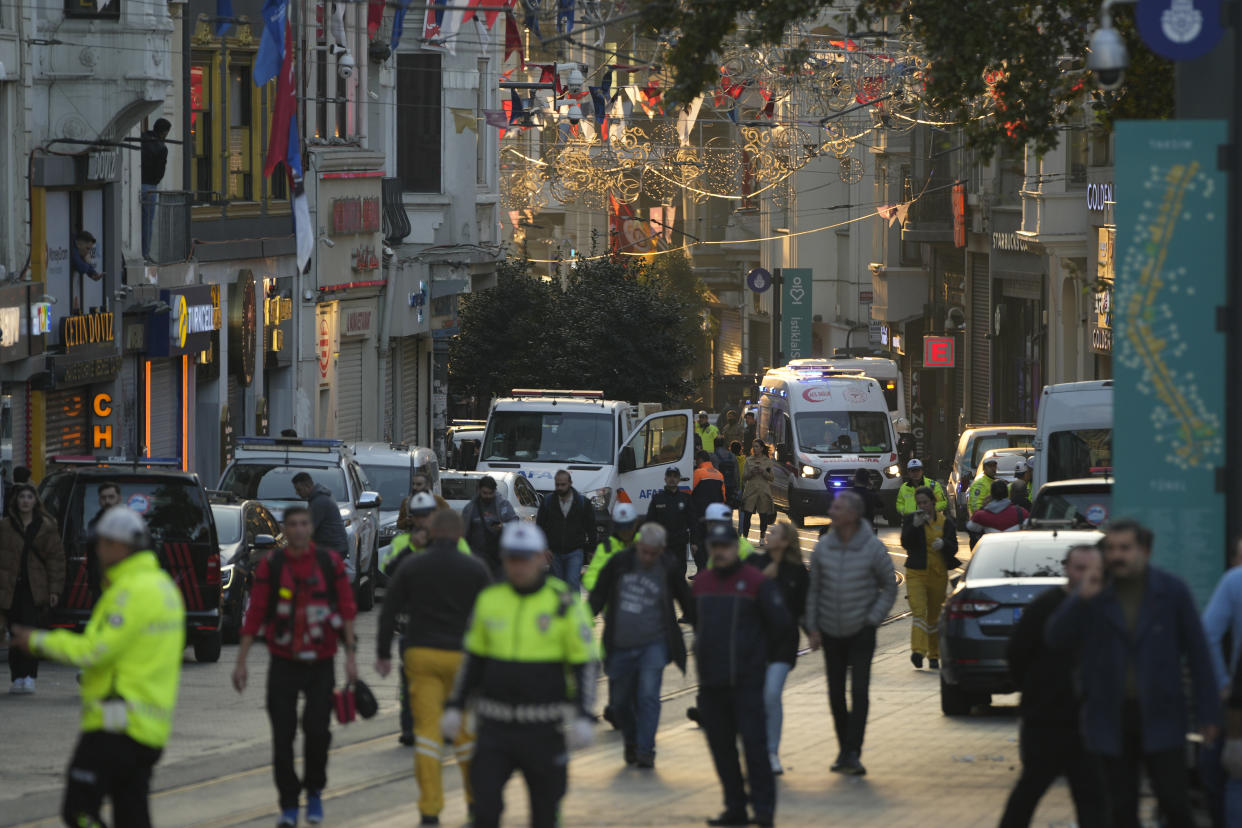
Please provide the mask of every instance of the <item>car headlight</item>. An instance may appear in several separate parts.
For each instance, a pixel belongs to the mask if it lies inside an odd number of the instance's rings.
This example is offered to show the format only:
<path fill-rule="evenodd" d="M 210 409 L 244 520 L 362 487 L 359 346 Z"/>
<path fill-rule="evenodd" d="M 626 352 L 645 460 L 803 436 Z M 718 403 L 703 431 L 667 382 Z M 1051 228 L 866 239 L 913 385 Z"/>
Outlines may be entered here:
<path fill-rule="evenodd" d="M 819 477 L 821 473 L 821 470 L 809 464 L 805 464 L 801 467 L 800 474 L 801 472 L 801 477 L 806 478 L 814 479 Z"/>
<path fill-rule="evenodd" d="M 610 487 L 604 487 L 593 490 L 584 492 L 584 497 L 590 501 L 596 511 L 608 513 L 612 491 Z"/>
<path fill-rule="evenodd" d="M 235 564 L 228 564 L 220 567 L 221 588 L 225 590 L 229 589 L 234 576 Z"/>
<path fill-rule="evenodd" d="M 890 479 L 899 477 L 901 472 L 899 464 L 892 464 L 884 469 L 884 474 Z"/>

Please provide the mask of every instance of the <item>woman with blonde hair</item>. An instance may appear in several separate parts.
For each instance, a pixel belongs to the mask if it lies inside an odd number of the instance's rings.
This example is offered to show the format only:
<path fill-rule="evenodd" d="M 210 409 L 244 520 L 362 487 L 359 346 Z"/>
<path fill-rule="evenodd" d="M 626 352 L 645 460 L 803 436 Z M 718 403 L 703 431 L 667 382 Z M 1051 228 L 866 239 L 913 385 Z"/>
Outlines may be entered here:
<path fill-rule="evenodd" d="M 764 688 L 764 702 L 766 718 L 769 759 L 774 774 L 784 773 L 779 758 L 779 749 L 783 717 L 782 695 L 787 676 L 796 663 L 799 640 L 799 629 L 804 615 L 809 582 L 809 575 L 802 554 L 799 534 L 792 524 L 783 520 L 772 523 L 764 536 L 762 553 L 752 557 L 748 562 L 760 568 L 766 577 L 776 582 L 792 619 L 796 622 L 786 637 L 774 644 L 769 656 Z"/>

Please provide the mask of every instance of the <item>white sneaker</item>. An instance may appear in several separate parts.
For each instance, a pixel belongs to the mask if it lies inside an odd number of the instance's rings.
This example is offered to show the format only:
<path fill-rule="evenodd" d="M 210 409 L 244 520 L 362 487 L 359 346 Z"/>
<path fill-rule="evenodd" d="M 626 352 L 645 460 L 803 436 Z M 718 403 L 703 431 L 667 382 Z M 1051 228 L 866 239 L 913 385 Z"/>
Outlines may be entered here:
<path fill-rule="evenodd" d="M 773 775 L 783 775 L 783 769 L 777 753 L 769 753 L 769 759 L 771 768 Z"/>
<path fill-rule="evenodd" d="M 35 679 L 32 677 L 26 677 L 25 680 L 26 694 L 35 694 Z"/>
<path fill-rule="evenodd" d="M 13 681 L 8 694 L 14 695 L 25 694 L 26 692 L 25 685 L 25 681 L 22 677 Z"/>

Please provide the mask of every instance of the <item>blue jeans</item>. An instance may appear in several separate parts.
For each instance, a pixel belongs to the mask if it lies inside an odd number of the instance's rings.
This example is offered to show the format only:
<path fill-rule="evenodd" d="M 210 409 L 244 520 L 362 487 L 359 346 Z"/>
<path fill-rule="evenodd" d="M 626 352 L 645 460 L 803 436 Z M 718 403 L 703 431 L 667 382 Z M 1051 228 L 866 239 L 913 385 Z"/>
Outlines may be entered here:
<path fill-rule="evenodd" d="M 144 259 L 150 259 L 151 244 L 158 186 L 142 184 L 141 189 L 142 218 L 141 235 L 142 252 Z"/>
<path fill-rule="evenodd" d="M 668 662 L 667 647 L 663 638 L 644 646 L 614 650 L 608 654 L 606 670 L 610 683 L 610 700 L 626 744 L 635 746 L 639 757 L 655 756 L 655 736 L 658 726 L 661 707 L 660 693 L 663 671 Z"/>
<path fill-rule="evenodd" d="M 584 553 L 582 548 L 563 554 L 553 553 L 551 557 L 551 574 L 567 583 L 574 595 L 580 594 Z"/>
<path fill-rule="evenodd" d="M 782 662 L 770 662 L 767 667 L 763 693 L 766 721 L 768 753 L 778 755 L 781 736 L 783 717 L 782 694 L 787 677 L 793 665 Z"/>

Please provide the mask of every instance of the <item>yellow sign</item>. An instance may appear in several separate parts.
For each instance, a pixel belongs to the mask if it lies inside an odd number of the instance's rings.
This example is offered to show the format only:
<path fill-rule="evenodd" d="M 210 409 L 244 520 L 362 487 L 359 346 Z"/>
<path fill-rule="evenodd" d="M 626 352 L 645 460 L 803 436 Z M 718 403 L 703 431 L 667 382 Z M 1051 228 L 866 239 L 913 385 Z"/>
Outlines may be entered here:
<path fill-rule="evenodd" d="M 184 347 L 187 340 L 189 329 L 189 323 L 187 309 L 187 303 L 184 295 L 178 294 L 171 297 L 171 316 L 170 335 L 171 341 L 180 348 Z"/>
<path fill-rule="evenodd" d="M 114 341 L 114 313 L 94 313 L 85 315 L 71 316 L 63 319 L 63 344 L 68 349 L 90 344 L 106 344 Z"/>
<path fill-rule="evenodd" d="M 113 449 L 113 428 L 111 424 L 97 424 L 93 426 L 92 437 L 93 449 Z M 95 395 L 92 401 L 92 410 L 96 417 L 105 419 L 111 416 L 112 410 L 112 399 L 110 393 L 100 392 Z"/>

